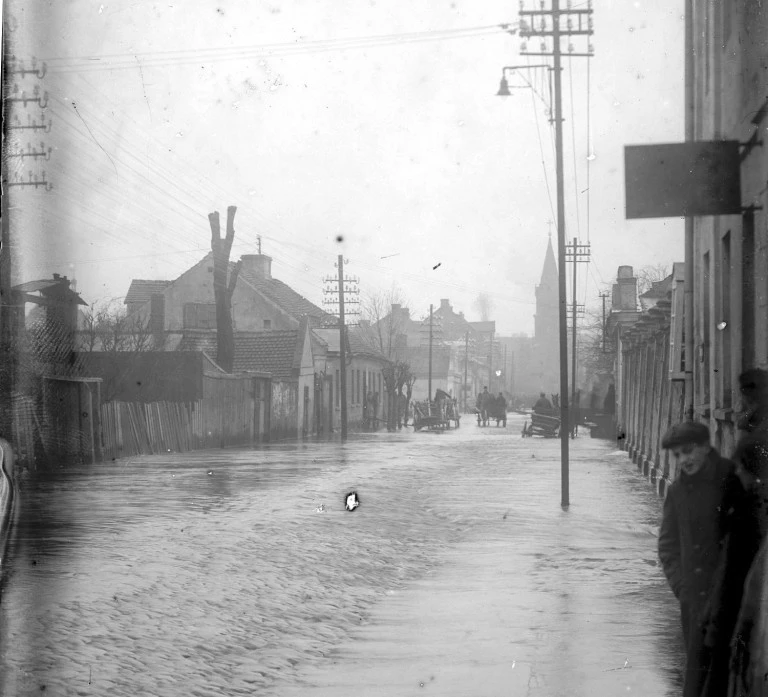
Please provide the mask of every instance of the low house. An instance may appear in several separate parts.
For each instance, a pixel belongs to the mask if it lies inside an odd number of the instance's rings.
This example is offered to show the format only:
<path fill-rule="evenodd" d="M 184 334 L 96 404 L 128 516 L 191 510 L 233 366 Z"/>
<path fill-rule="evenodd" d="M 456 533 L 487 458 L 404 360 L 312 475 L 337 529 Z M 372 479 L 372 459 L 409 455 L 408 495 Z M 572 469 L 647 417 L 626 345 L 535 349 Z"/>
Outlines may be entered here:
<path fill-rule="evenodd" d="M 235 349 L 233 375 L 264 375 L 270 378 L 268 417 L 270 440 L 305 437 L 314 431 L 315 370 L 308 322 L 305 318 L 298 329 L 271 330 L 256 332 L 235 331 L 234 338 Z M 178 345 L 178 351 L 202 351 L 215 359 L 217 342 L 215 332 L 190 330 L 184 333 Z"/>
<path fill-rule="evenodd" d="M 271 274 L 272 258 L 263 254 L 242 255 L 231 302 L 235 345 L 234 372 L 265 372 L 272 376 L 270 427 L 272 438 L 299 437 L 329 429 L 328 419 L 321 414 L 327 390 L 320 356 L 316 362 L 313 352 L 324 351 L 319 343 L 311 340 L 308 328 L 319 327 L 331 316 Z M 215 297 L 213 287 L 213 256 L 208 253 L 202 260 L 172 281 L 133 280 L 126 301 L 135 324 L 149 327 L 155 340 L 153 345 L 172 351 L 202 350 L 215 361 L 217 353 Z M 230 262 L 229 271 L 233 271 L 235 264 Z"/>
<path fill-rule="evenodd" d="M 347 424 L 351 428 L 378 428 L 386 421 L 387 408 L 386 389 L 384 384 L 383 371 L 390 362 L 366 337 L 359 329 L 349 328 L 346 333 L 346 363 Z M 326 395 L 332 407 L 330 422 L 337 429 L 341 418 L 341 374 L 340 333 L 338 328 L 317 328 L 313 333 L 322 353 L 325 367 L 323 372 L 327 378 Z"/>
<path fill-rule="evenodd" d="M 141 319 L 142 323 L 152 328 L 153 333 L 164 332 L 166 341 L 178 340 L 181 333 L 187 330 L 216 330 L 216 308 L 213 284 L 213 257 L 211 252 L 200 261 L 171 282 L 139 280 L 132 281 L 126 300 L 130 314 Z M 236 331 L 297 330 L 303 317 L 308 317 L 311 326 L 320 326 L 330 315 L 318 307 L 271 274 L 271 257 L 261 254 L 241 256 L 241 266 L 231 300 L 233 327 Z M 230 262 L 230 274 L 235 265 Z"/>

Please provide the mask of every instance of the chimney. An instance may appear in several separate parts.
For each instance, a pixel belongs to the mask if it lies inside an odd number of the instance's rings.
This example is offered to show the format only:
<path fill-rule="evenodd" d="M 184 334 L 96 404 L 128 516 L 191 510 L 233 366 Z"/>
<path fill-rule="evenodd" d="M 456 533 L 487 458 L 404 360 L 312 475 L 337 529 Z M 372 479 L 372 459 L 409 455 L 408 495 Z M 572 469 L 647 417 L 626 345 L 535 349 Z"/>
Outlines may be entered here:
<path fill-rule="evenodd" d="M 260 254 L 250 254 L 241 256 L 242 265 L 241 270 L 249 273 L 258 278 L 268 280 L 272 279 L 271 272 L 271 266 L 272 258 L 266 255 Z"/>
<path fill-rule="evenodd" d="M 451 310 L 449 299 L 441 299 L 440 302 L 440 310 L 444 311 L 445 312 L 450 312 Z"/>
<path fill-rule="evenodd" d="M 614 292 L 614 299 L 618 299 L 618 309 L 623 310 L 629 310 L 633 311 L 637 309 L 637 280 L 633 273 L 633 268 L 630 266 L 620 266 L 618 270 L 617 281 Z"/>

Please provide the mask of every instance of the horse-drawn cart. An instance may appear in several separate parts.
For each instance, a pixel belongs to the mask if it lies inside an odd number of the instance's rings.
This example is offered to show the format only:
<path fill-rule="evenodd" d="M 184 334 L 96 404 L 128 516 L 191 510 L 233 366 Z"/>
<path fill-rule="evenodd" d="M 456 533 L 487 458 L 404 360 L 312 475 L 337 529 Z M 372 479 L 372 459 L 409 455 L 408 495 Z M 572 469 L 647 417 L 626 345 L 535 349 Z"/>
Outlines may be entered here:
<path fill-rule="evenodd" d="M 530 414 L 531 421 L 525 423 L 522 432 L 523 437 L 531 437 L 535 435 L 545 437 L 553 438 L 559 436 L 560 428 L 560 417 L 554 416 L 554 412 L 549 414 L 535 411 Z"/>
<path fill-rule="evenodd" d="M 413 407 L 413 425 L 415 432 L 422 429 L 431 430 L 444 430 L 453 427 L 458 428 L 460 424 L 460 415 L 458 409 L 457 401 L 441 390 L 437 390 L 436 401 L 427 400 L 414 402 Z"/>

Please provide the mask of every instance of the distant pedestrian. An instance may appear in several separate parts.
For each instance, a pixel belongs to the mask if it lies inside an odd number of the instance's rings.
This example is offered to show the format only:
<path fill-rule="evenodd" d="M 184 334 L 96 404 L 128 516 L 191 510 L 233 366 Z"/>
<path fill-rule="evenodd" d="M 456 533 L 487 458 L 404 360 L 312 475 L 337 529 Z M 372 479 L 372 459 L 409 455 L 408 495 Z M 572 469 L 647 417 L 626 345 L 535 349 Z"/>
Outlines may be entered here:
<path fill-rule="evenodd" d="M 704 620 L 705 637 L 702 664 L 708 663 L 702 689 L 694 694 L 704 697 L 719 697 L 726 695 L 729 681 L 729 663 L 731 652 L 731 642 L 742 602 L 745 581 L 765 535 L 768 516 L 766 501 L 768 494 L 768 442 L 764 439 L 750 435 L 741 440 L 732 457 L 736 465 L 736 472 L 741 484 L 738 497 L 726 512 L 727 518 L 726 524 L 727 534 Z M 749 652 L 744 652 L 740 663 L 748 662 Z"/>
<path fill-rule="evenodd" d="M 747 433 L 752 433 L 768 437 L 768 371 L 760 369 L 750 369 L 743 372 L 739 377 L 739 387 L 742 398 L 742 415 L 737 424 L 738 428 Z"/>
<path fill-rule="evenodd" d="M 726 514 L 741 485 L 736 477 L 734 464 L 721 456 L 711 447 L 709 429 L 701 423 L 687 422 L 672 426 L 662 438 L 662 447 L 670 451 L 679 468 L 679 475 L 669 487 L 665 498 L 658 542 L 659 558 L 670 586 L 680 604 L 683 636 L 687 659 L 684 695 L 696 694 L 695 690 L 701 686 L 705 666 L 701 665 L 703 634 L 702 620 L 720 558 L 720 552 L 726 529 Z"/>
<path fill-rule="evenodd" d="M 398 393 L 396 399 L 397 426 L 398 430 L 402 428 L 404 424 L 407 426 L 407 400 L 404 394 Z"/>
<path fill-rule="evenodd" d="M 373 398 L 373 416 L 374 428 L 378 428 L 378 419 L 379 397 L 379 393 L 374 391 Z"/>
<path fill-rule="evenodd" d="M 507 417 L 507 402 L 502 392 L 499 392 L 495 399 L 494 406 L 494 416 L 497 422 L 497 428 L 500 424 L 506 427 Z"/>
<path fill-rule="evenodd" d="M 533 406 L 533 411 L 539 413 L 548 413 L 552 411 L 553 407 L 552 403 L 546 398 L 546 394 L 543 392 L 541 392 L 539 398 Z"/>

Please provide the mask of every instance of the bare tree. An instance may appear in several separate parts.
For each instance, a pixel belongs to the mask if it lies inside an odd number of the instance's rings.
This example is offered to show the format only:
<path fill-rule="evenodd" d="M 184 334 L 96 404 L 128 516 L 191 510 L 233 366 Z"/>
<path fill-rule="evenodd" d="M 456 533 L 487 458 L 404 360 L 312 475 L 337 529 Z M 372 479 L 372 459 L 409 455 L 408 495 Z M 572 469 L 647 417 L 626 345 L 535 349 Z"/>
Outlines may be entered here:
<path fill-rule="evenodd" d="M 237 210 L 236 206 L 229 206 L 227 210 L 227 226 L 225 239 L 221 240 L 219 215 L 218 210 L 208 215 L 212 234 L 211 243 L 214 264 L 213 277 L 214 292 L 216 307 L 217 331 L 217 363 L 227 372 L 232 372 L 234 361 L 234 340 L 231 309 L 231 299 L 236 285 L 242 262 L 237 261 L 227 284 L 227 275 L 229 264 L 229 259 L 234 236 L 234 217 Z"/>
<path fill-rule="evenodd" d="M 117 299 L 95 301 L 82 315 L 79 346 L 83 350 L 89 352 L 97 351 L 112 352 L 142 352 L 152 350 L 154 346 L 149 321 L 139 313 L 128 314 L 125 308 L 120 305 Z"/>
<path fill-rule="evenodd" d="M 104 402 L 112 401 L 125 391 L 131 382 L 146 369 L 145 357 L 147 353 L 156 349 L 155 338 L 151 330 L 149 319 L 136 312 L 129 314 L 117 299 L 96 301 L 82 313 L 81 326 L 78 332 L 79 339 L 78 344 L 81 351 L 107 354 L 102 365 L 108 371 L 102 389 L 102 398 Z"/>
<path fill-rule="evenodd" d="M 651 289 L 652 283 L 664 280 L 670 274 L 669 265 L 659 263 L 654 265 L 648 265 L 640 268 L 636 273 L 638 294 L 641 294 Z"/>
<path fill-rule="evenodd" d="M 474 301 L 473 306 L 480 316 L 481 321 L 489 321 L 492 315 L 494 304 L 490 295 L 486 293 L 480 293 Z"/>
<path fill-rule="evenodd" d="M 387 394 L 388 407 L 387 430 L 396 429 L 397 401 L 400 396 L 406 396 L 405 408 L 408 409 L 415 377 L 409 363 L 399 358 L 399 339 L 407 330 L 406 313 L 393 313 L 393 305 L 402 306 L 407 305 L 404 294 L 394 285 L 388 293 L 372 293 L 363 299 L 361 315 L 365 321 L 360 328 L 360 337 L 368 347 L 384 356 L 389 362 L 382 371 L 383 379 Z M 403 394 L 404 386 L 408 392 Z"/>
<path fill-rule="evenodd" d="M 390 360 L 397 360 L 398 336 L 405 333 L 407 328 L 404 313 L 393 314 L 392 305 L 406 306 L 407 302 L 401 290 L 394 285 L 388 292 L 377 292 L 368 294 L 362 299 L 361 316 L 364 321 L 360 328 L 360 336 L 367 346 L 377 351 Z"/>

